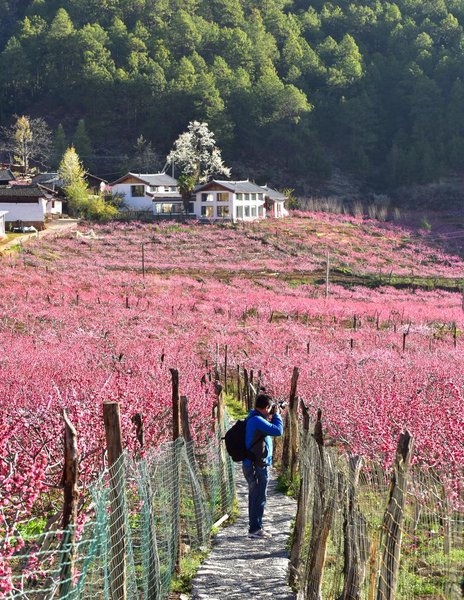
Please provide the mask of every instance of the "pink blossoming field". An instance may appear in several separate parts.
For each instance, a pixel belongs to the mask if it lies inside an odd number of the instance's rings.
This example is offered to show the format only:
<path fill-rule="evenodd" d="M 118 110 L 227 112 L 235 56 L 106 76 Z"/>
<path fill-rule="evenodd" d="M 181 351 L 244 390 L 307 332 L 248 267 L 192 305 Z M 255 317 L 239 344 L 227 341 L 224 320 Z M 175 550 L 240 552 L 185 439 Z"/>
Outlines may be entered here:
<path fill-rule="evenodd" d="M 62 411 L 65 407 L 79 435 L 81 486 L 83 492 L 101 469 L 104 438 L 102 403 L 109 400 L 121 402 L 125 447 L 134 450 L 136 442 L 131 416 L 138 411 L 144 415 L 146 444 L 153 447 L 170 438 L 170 368 L 179 369 L 181 394 L 188 396 L 194 435 L 198 445 L 210 436 L 213 389 L 200 383 L 209 363 L 223 360 L 226 344 L 230 366 L 261 370 L 263 383 L 277 396 L 288 395 L 293 366 L 300 367 L 299 393 L 313 412 L 322 407 L 326 428 L 346 448 L 390 464 L 399 434 L 406 426 L 416 438 L 415 461 L 447 475 L 452 502 L 462 502 L 462 467 L 464 463 L 464 371 L 463 298 L 460 292 L 431 289 L 360 286 L 356 276 L 387 274 L 389 278 L 411 276 L 424 278 L 429 288 L 434 281 L 445 281 L 445 289 L 459 289 L 464 271 L 464 261 L 431 245 L 419 234 L 389 225 L 384 226 L 347 217 L 309 214 L 280 221 L 270 221 L 245 227 L 165 223 L 158 225 L 112 224 L 30 242 L 22 252 L 1 258 L 0 319 L 0 494 L 1 501 L 0 540 L 32 516 L 53 511 L 62 469 Z M 328 298 L 322 276 L 328 250 L 332 268 L 349 275 L 341 286 L 330 279 Z M 4 545 L 0 551 L 5 557 L 13 549 Z"/>

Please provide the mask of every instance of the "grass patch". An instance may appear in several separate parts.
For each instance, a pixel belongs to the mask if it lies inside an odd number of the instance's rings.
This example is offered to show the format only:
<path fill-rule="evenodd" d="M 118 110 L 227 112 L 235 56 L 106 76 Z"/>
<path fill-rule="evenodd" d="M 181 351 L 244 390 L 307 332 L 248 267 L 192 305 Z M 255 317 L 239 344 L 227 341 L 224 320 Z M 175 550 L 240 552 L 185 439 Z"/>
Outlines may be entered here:
<path fill-rule="evenodd" d="M 292 481 L 290 478 L 290 474 L 287 470 L 285 473 L 279 475 L 277 483 L 276 489 L 280 492 L 297 500 L 299 494 L 300 484 L 301 478 L 299 473 L 297 473 L 295 479 Z"/>
<path fill-rule="evenodd" d="M 190 593 L 192 589 L 192 581 L 198 571 L 199 567 L 208 555 L 208 551 L 199 549 L 190 552 L 182 557 L 180 561 L 179 572 L 173 576 L 171 583 L 171 591 L 179 593 Z"/>
<path fill-rule="evenodd" d="M 224 393 L 224 399 L 226 408 L 228 413 L 231 420 L 239 420 L 244 418 L 248 415 L 248 411 L 243 407 L 242 403 L 237 400 L 233 395 Z"/>

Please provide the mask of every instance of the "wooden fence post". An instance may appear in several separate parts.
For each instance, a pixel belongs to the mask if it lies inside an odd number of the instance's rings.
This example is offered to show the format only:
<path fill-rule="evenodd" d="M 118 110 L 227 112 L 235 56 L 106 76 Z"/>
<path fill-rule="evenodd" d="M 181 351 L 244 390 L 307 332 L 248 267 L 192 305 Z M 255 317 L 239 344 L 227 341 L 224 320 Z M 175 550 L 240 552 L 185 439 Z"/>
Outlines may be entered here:
<path fill-rule="evenodd" d="M 336 493 L 336 484 L 331 461 L 326 460 L 324 445 L 324 438 L 322 424 L 322 412 L 319 408 L 313 435 L 317 445 L 319 459 L 315 461 L 314 496 L 311 531 L 305 577 L 306 583 L 306 591 L 305 600 L 321 600 L 322 578 L 325 565 L 329 533 L 332 525 Z"/>
<path fill-rule="evenodd" d="M 290 569 L 289 582 L 292 587 L 296 586 L 301 576 L 300 570 L 301 566 L 301 553 L 305 535 L 307 514 L 307 508 L 309 489 L 309 469 L 303 467 L 303 462 L 300 461 L 301 480 L 298 498 L 296 519 L 294 528 L 293 541 L 290 554 Z M 310 419 L 308 409 L 302 400 L 300 400 L 300 405 L 303 415 L 303 428 L 301 444 L 302 453 L 307 449 L 309 435 Z"/>
<path fill-rule="evenodd" d="M 292 375 L 288 409 L 287 413 L 286 426 L 284 434 L 282 457 L 282 470 L 290 469 L 290 477 L 293 482 L 296 475 L 298 456 L 298 405 L 296 397 L 297 385 L 299 374 L 299 369 L 294 367 Z"/>
<path fill-rule="evenodd" d="M 198 540 L 200 545 L 205 545 L 207 541 L 202 524 L 204 520 L 202 508 L 202 499 L 199 493 L 199 489 L 201 480 L 201 475 L 196 460 L 193 447 L 193 441 L 190 428 L 188 408 L 188 400 L 186 396 L 180 396 L 181 423 L 183 437 L 187 445 L 187 453 L 190 463 L 192 481 L 191 482 L 192 496 L 194 504 L 194 509 Z"/>
<path fill-rule="evenodd" d="M 240 372 L 240 365 L 237 365 L 237 399 L 240 404 L 242 401 L 241 379 Z"/>
<path fill-rule="evenodd" d="M 144 243 L 142 243 L 141 246 L 141 250 L 142 268 L 142 277 L 145 278 L 145 256 L 144 247 Z"/>
<path fill-rule="evenodd" d="M 343 530 L 344 538 L 344 584 L 343 591 L 338 600 L 357 600 L 361 599 L 362 588 L 366 572 L 366 563 L 368 558 L 367 527 L 367 522 L 359 510 L 357 500 L 357 490 L 359 483 L 359 477 L 363 462 L 361 456 L 350 456 L 349 461 L 349 477 L 346 487 Z"/>
<path fill-rule="evenodd" d="M 330 255 L 329 251 L 327 251 L 326 264 L 326 278 L 325 295 L 326 300 L 329 296 L 329 283 L 330 263 Z"/>
<path fill-rule="evenodd" d="M 75 536 L 77 517 L 78 491 L 78 459 L 77 436 L 76 430 L 68 417 L 66 410 L 63 410 L 63 417 L 65 426 L 64 435 L 64 466 L 62 482 L 63 482 L 64 495 L 62 525 L 63 535 L 61 546 L 60 591 L 59 589 L 60 598 L 64 598 L 71 592 L 74 572 Z"/>
<path fill-rule="evenodd" d="M 227 475 L 226 460 L 225 445 L 220 441 L 224 435 L 224 422 L 225 412 L 224 401 L 222 393 L 222 387 L 219 381 L 215 381 L 215 390 L 217 409 L 217 421 L 219 444 L 220 472 L 221 496 L 221 503 L 223 514 L 226 513 L 228 508 L 227 503 Z"/>
<path fill-rule="evenodd" d="M 110 507 L 109 524 L 110 538 L 109 542 L 111 555 L 110 564 L 110 593 L 112 600 L 126 600 L 127 594 L 127 570 L 125 516 L 124 510 L 125 506 L 124 476 L 122 458 L 123 453 L 119 404 L 115 402 L 104 402 L 103 409 L 110 479 Z"/>
<path fill-rule="evenodd" d="M 136 436 L 139 443 L 141 449 L 145 448 L 144 447 L 145 440 L 144 436 L 144 432 L 143 419 L 141 413 L 137 413 L 132 416 L 131 420 L 134 424 L 136 428 Z"/>
<path fill-rule="evenodd" d="M 181 494 L 180 485 L 181 468 L 177 450 L 177 441 L 181 436 L 181 415 L 179 391 L 179 377 L 178 370 L 171 368 L 170 371 L 172 379 L 172 412 L 173 422 L 172 426 L 173 432 L 173 448 L 172 457 L 173 461 L 172 468 L 174 476 L 173 479 L 173 502 L 172 506 L 173 512 L 173 539 L 176 540 L 176 571 L 178 572 L 180 567 L 181 551 L 180 511 Z"/>
<path fill-rule="evenodd" d="M 250 394 L 250 389 L 249 385 L 248 372 L 246 368 L 244 370 L 244 396 L 246 403 L 246 407 L 249 411 L 252 408 Z"/>
<path fill-rule="evenodd" d="M 376 600 L 395 600 L 397 589 L 403 526 L 404 520 L 404 507 L 406 495 L 409 471 L 409 467 L 413 449 L 413 439 L 407 430 L 400 435 L 391 479 L 388 504 L 384 515 L 382 527 L 382 559 L 378 581 Z"/>
<path fill-rule="evenodd" d="M 228 392 L 227 369 L 228 367 L 228 346 L 226 343 L 225 347 L 224 356 L 224 373 L 223 377 L 224 381 L 224 388 L 226 395 Z"/>

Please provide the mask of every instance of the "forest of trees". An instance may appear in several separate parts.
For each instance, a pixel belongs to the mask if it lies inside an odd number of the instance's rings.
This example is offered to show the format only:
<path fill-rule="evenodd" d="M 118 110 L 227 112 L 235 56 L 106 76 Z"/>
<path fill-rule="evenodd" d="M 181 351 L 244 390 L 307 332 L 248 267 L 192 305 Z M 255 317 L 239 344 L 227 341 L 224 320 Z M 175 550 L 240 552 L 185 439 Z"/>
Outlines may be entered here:
<path fill-rule="evenodd" d="M 137 150 L 164 157 L 189 120 L 208 121 L 228 163 L 245 165 L 251 176 L 255 165 L 271 174 L 282 167 L 296 176 L 324 180 L 335 164 L 376 189 L 387 190 L 405 184 L 429 182 L 460 168 L 464 160 L 464 0 L 335 0 L 331 2 L 320 0 L 0 0 L 0 125 L 8 126 L 15 115 L 28 114 L 43 118 L 54 132 L 56 157 L 67 141 L 74 143 L 86 167 L 109 179 L 117 176 Z"/>

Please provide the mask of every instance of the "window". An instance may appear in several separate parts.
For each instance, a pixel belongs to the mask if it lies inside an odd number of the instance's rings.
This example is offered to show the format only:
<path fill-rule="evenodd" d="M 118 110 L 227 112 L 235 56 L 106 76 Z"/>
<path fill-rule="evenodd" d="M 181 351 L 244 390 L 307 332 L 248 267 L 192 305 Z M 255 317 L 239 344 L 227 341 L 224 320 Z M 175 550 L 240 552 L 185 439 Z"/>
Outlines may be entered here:
<path fill-rule="evenodd" d="M 243 199 L 243 195 L 242 193 L 238 193 L 236 194 L 236 198 L 238 201 L 242 201 Z"/>
<path fill-rule="evenodd" d="M 189 214 L 194 214 L 195 212 L 195 203 L 193 202 L 189 202 Z"/>
<path fill-rule="evenodd" d="M 250 208 L 249 206 L 245 206 L 244 209 L 244 215 L 245 217 L 249 217 L 250 215 Z"/>
<path fill-rule="evenodd" d="M 244 195 L 244 199 L 245 201 L 250 200 L 250 195 L 249 193 L 245 193 Z"/>
<path fill-rule="evenodd" d="M 243 217 L 243 206 L 237 206 L 236 211 L 236 216 L 238 219 L 242 219 Z"/>
<path fill-rule="evenodd" d="M 264 215 L 264 208 L 263 206 L 259 206 L 258 209 L 258 215 L 259 217 L 263 217 Z"/>
<path fill-rule="evenodd" d="M 229 217 L 229 207 L 227 206 L 218 206 L 217 209 L 217 216 L 222 218 L 226 218 Z"/>
<path fill-rule="evenodd" d="M 213 218 L 214 214 L 214 207 L 212 206 L 202 206 L 201 209 L 201 214 L 203 217 L 212 218 Z"/>
<path fill-rule="evenodd" d="M 251 217 L 256 217 L 257 215 L 257 211 L 256 206 L 251 206 L 250 209 L 250 213 Z"/>
<path fill-rule="evenodd" d="M 176 186 L 171 186 L 170 189 L 171 192 L 176 192 L 177 190 Z"/>
<path fill-rule="evenodd" d="M 164 202 L 156 202 L 154 205 L 154 209 L 156 214 L 178 214 L 182 212 L 182 204 L 178 203 Z"/>
<path fill-rule="evenodd" d="M 217 201 L 220 202 L 227 202 L 229 199 L 229 194 L 226 192 L 218 192 L 217 195 Z"/>
<path fill-rule="evenodd" d="M 145 194 L 145 186 L 143 185 L 132 185 L 131 188 L 131 196 L 134 197 L 143 197 Z"/>
<path fill-rule="evenodd" d="M 214 199 L 214 197 L 212 193 L 203 193 L 202 192 L 201 197 L 202 202 L 212 202 Z"/>

